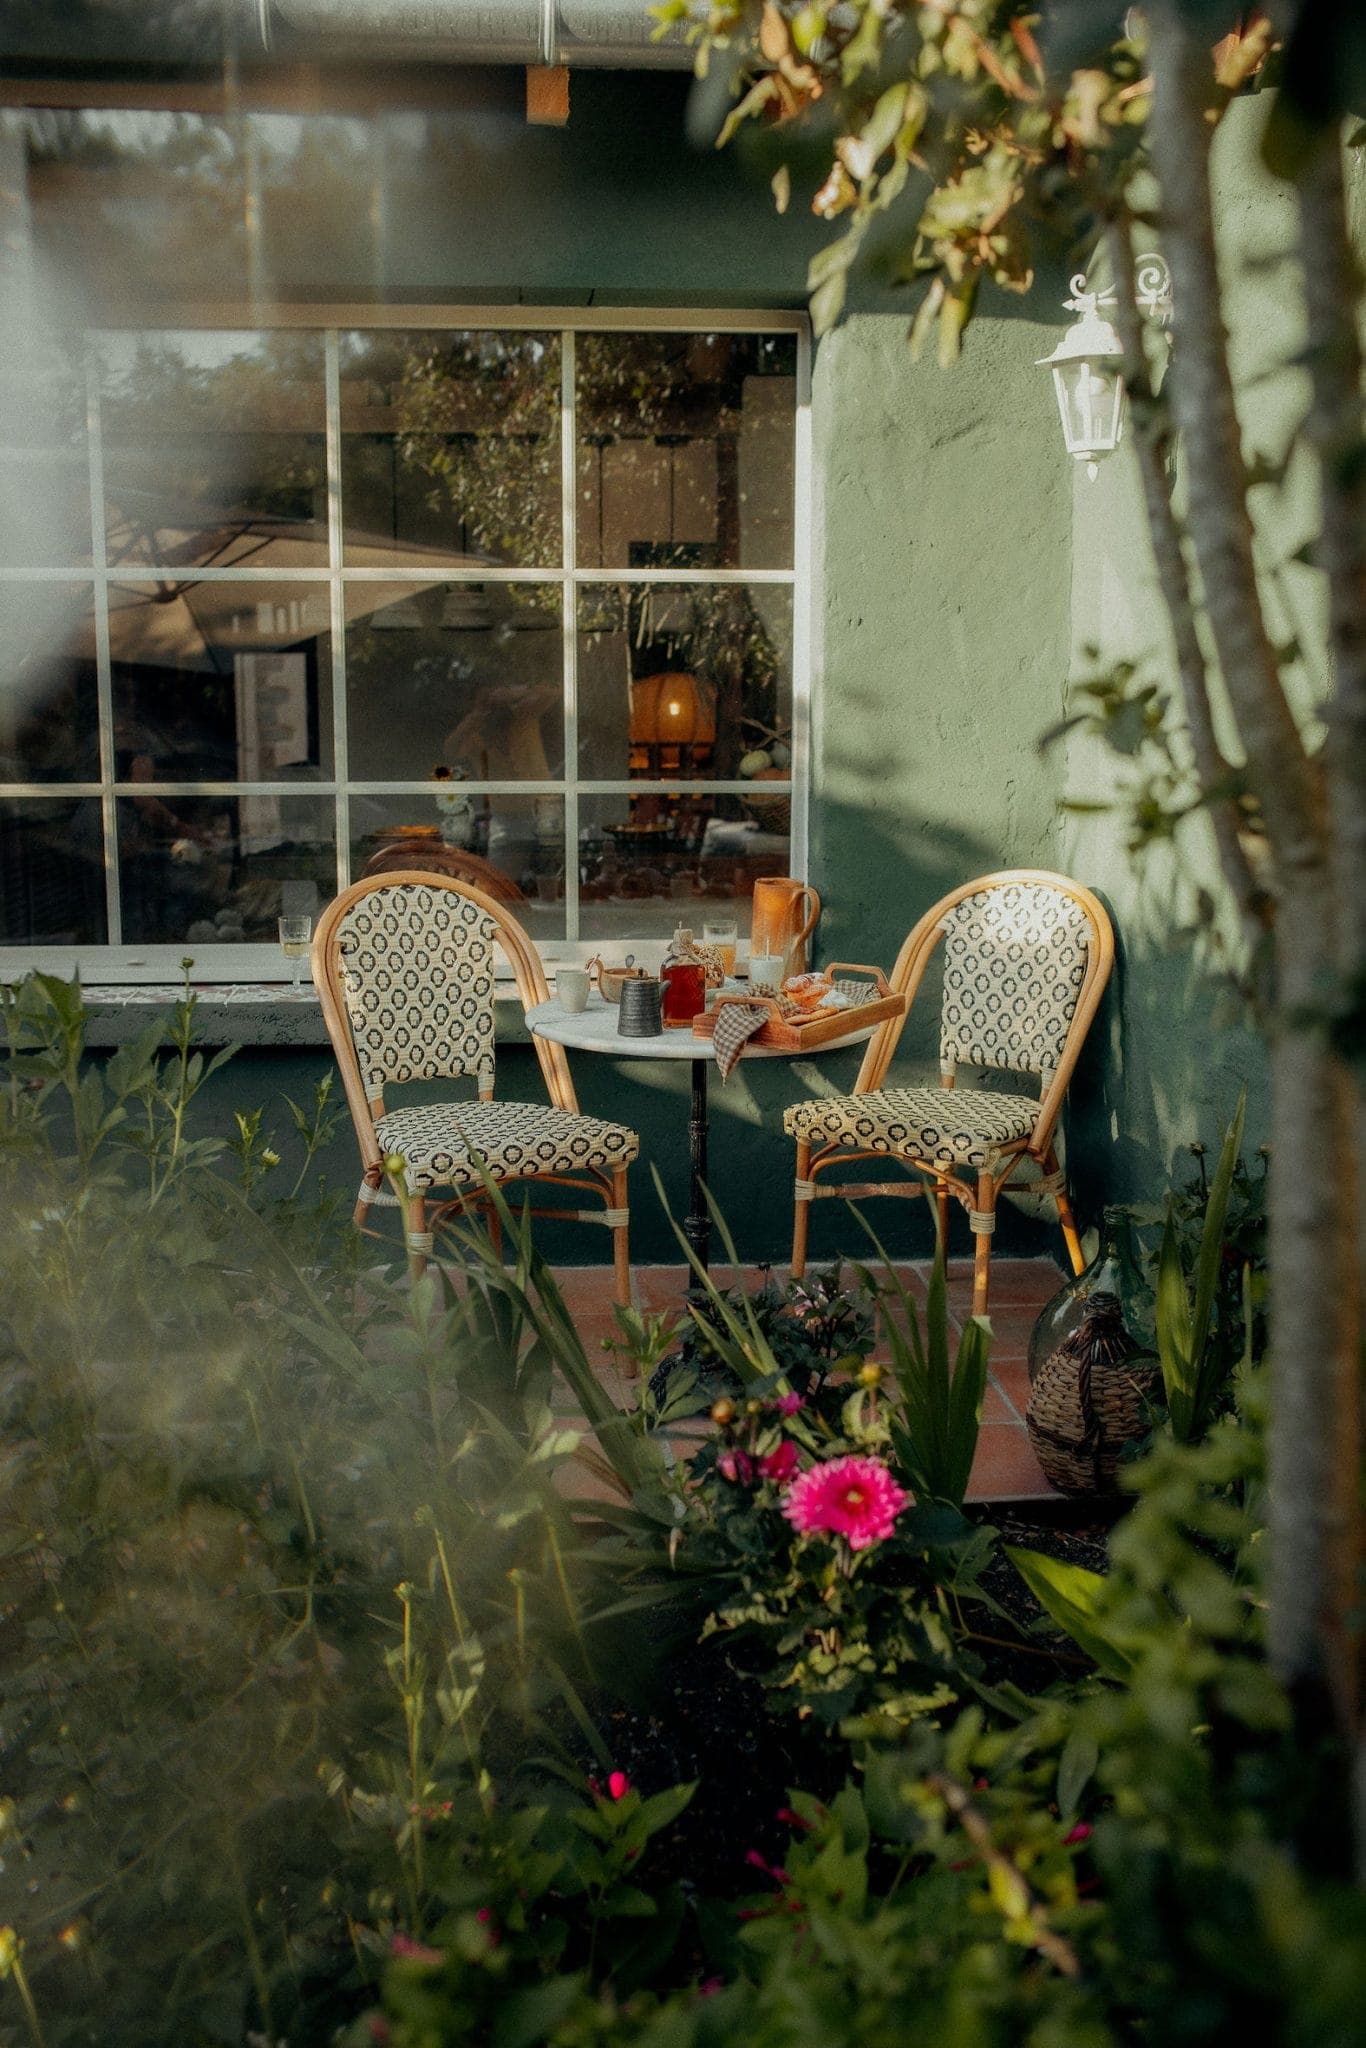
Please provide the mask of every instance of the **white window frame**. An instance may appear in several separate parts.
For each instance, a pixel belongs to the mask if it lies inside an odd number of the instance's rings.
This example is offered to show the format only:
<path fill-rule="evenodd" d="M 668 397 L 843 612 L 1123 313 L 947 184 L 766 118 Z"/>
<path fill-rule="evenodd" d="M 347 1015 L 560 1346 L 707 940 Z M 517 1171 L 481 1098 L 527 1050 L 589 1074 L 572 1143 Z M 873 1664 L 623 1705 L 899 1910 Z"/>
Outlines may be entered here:
<path fill-rule="evenodd" d="M 0 798 L 97 799 L 101 802 L 109 944 L 72 947 L 0 947 L 0 979 L 36 968 L 105 985 L 175 982 L 191 949 L 196 983 L 279 982 L 284 976 L 277 946 L 256 942 L 232 945 L 133 945 L 122 943 L 116 857 L 116 804 L 122 796 L 300 796 L 297 782 L 124 783 L 116 780 L 108 610 L 109 585 L 128 580 L 129 568 L 110 568 L 105 547 L 98 349 L 101 335 L 124 332 L 318 330 L 324 340 L 329 566 L 324 570 L 137 566 L 137 577 L 326 585 L 330 596 L 334 778 L 308 785 L 308 795 L 334 803 L 338 891 L 350 882 L 349 796 L 432 796 L 431 781 L 357 781 L 348 776 L 343 581 L 413 583 L 414 567 L 348 569 L 343 556 L 339 335 L 356 329 L 495 330 L 555 333 L 561 346 L 561 459 L 564 559 L 558 568 L 444 567 L 432 572 L 441 583 L 558 583 L 562 607 L 566 769 L 577 762 L 577 599 L 580 586 L 596 584 L 780 585 L 790 589 L 792 606 L 792 723 L 790 778 L 764 784 L 766 796 L 791 795 L 790 869 L 802 881 L 808 872 L 813 620 L 811 422 L 811 329 L 804 312 L 709 309 L 319 305 L 158 307 L 118 324 L 106 321 L 87 338 L 87 413 L 91 507 L 92 568 L 0 568 L 0 584 L 75 584 L 94 593 L 100 772 L 99 781 L 0 784 Z M 576 335 L 603 331 L 794 335 L 797 349 L 793 460 L 793 557 L 786 569 L 583 569 L 576 566 Z M 736 780 L 588 779 L 567 774 L 547 781 L 461 783 L 462 795 L 555 795 L 563 799 L 565 848 L 577 847 L 579 797 L 650 794 L 753 794 L 751 783 Z M 608 942 L 579 936 L 578 861 L 566 857 L 564 940 L 537 941 L 546 964 L 581 962 Z M 656 964 L 666 942 L 644 938 L 632 942 L 644 964 Z"/>

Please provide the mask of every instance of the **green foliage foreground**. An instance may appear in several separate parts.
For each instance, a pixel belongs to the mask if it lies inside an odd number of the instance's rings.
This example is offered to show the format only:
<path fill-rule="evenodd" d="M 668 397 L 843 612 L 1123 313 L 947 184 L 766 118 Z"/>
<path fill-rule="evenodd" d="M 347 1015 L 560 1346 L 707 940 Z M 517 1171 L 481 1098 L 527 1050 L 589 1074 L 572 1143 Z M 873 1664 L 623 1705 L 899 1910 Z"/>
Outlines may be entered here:
<path fill-rule="evenodd" d="M 196 1069 L 188 1003 L 166 1048 L 149 1040 L 99 1074 L 82 1061 L 79 998 L 39 979 L 6 1001 L 11 1056 L 3 1100 L 0 1571 L 0 2041 L 446 2048 L 665 2048 L 1222 2042 L 1247 2037 L 1346 2048 L 1366 2007 L 1366 1907 L 1344 1876 L 1342 1762 L 1327 1736 L 1297 1723 L 1262 1654 L 1263 1375 L 1245 1372 L 1236 1407 L 1194 1445 L 1161 1431 L 1128 1472 L 1134 1498 L 1102 1574 L 1017 1552 L 1046 1616 L 1026 1624 L 996 1537 L 954 1501 L 964 1415 L 944 1408 L 960 1372 L 979 1382 L 981 1332 L 948 1371 L 942 1310 L 892 1301 L 894 1368 L 794 1388 L 758 1317 L 718 1298 L 703 1319 L 738 1384 L 690 1467 L 671 1466 L 649 1416 L 606 1399 L 551 1276 L 511 1215 L 507 1266 L 472 1232 L 423 1283 L 359 1261 L 356 1239 L 328 1214 L 266 1200 L 259 1117 L 244 1112 L 227 1150 L 187 1133 Z M 698 1783 L 655 1782 L 638 1731 L 667 1724 L 673 1685 L 707 1658 L 719 1730 Z M 878 1469 L 889 1526 L 794 1514 L 792 1484 L 842 1458 Z M 764 1825 L 713 1855 L 689 1828 L 700 1811 L 719 1835 L 772 1758 Z M 616 1479 L 615 1503 L 574 1501 L 587 1467 Z M 920 1498 L 892 1510 L 913 1469 Z"/>

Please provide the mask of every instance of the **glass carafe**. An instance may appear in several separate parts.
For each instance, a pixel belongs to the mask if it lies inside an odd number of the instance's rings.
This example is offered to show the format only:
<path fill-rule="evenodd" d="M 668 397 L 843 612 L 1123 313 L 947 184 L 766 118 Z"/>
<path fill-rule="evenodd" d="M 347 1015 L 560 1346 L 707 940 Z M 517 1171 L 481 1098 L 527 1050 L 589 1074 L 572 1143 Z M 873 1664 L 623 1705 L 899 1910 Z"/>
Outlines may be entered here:
<path fill-rule="evenodd" d="M 1045 1361 L 1076 1332 L 1091 1301 L 1098 1295 L 1109 1295 L 1119 1302 L 1126 1331 L 1139 1344 L 1144 1287 L 1133 1248 L 1128 1212 L 1121 1207 L 1107 1207 L 1103 1212 L 1099 1246 L 1096 1255 L 1081 1273 L 1071 1278 L 1043 1308 L 1031 1332 L 1028 1349 L 1028 1369 L 1031 1386 L 1035 1381 Z"/>

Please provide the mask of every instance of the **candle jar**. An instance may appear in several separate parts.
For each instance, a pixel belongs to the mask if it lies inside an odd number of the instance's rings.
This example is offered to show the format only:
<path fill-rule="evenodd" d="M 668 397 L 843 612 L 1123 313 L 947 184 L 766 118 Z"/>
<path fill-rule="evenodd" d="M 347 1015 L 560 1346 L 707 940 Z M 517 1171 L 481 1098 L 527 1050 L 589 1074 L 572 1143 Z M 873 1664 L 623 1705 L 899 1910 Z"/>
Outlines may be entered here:
<path fill-rule="evenodd" d="M 666 1027 L 686 1027 L 706 1008 L 706 973 L 703 964 L 690 961 L 675 961 L 664 964 L 661 974 L 663 989 L 663 1021 Z"/>

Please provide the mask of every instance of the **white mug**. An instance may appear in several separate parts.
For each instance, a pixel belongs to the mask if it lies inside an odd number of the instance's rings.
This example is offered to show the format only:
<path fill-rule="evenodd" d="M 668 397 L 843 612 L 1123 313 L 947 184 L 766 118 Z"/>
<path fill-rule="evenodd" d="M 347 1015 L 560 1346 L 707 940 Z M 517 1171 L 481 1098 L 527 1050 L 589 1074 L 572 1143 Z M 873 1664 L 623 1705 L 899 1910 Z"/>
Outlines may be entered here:
<path fill-rule="evenodd" d="M 558 999 L 563 1010 L 571 1014 L 581 1013 L 586 1010 L 590 988 L 590 976 L 586 969 L 578 967 L 562 967 L 557 971 L 556 984 Z"/>
<path fill-rule="evenodd" d="M 752 987 L 764 986 L 780 989 L 785 976 L 787 958 L 786 954 L 766 955 L 752 955 L 749 964 L 749 979 Z"/>

